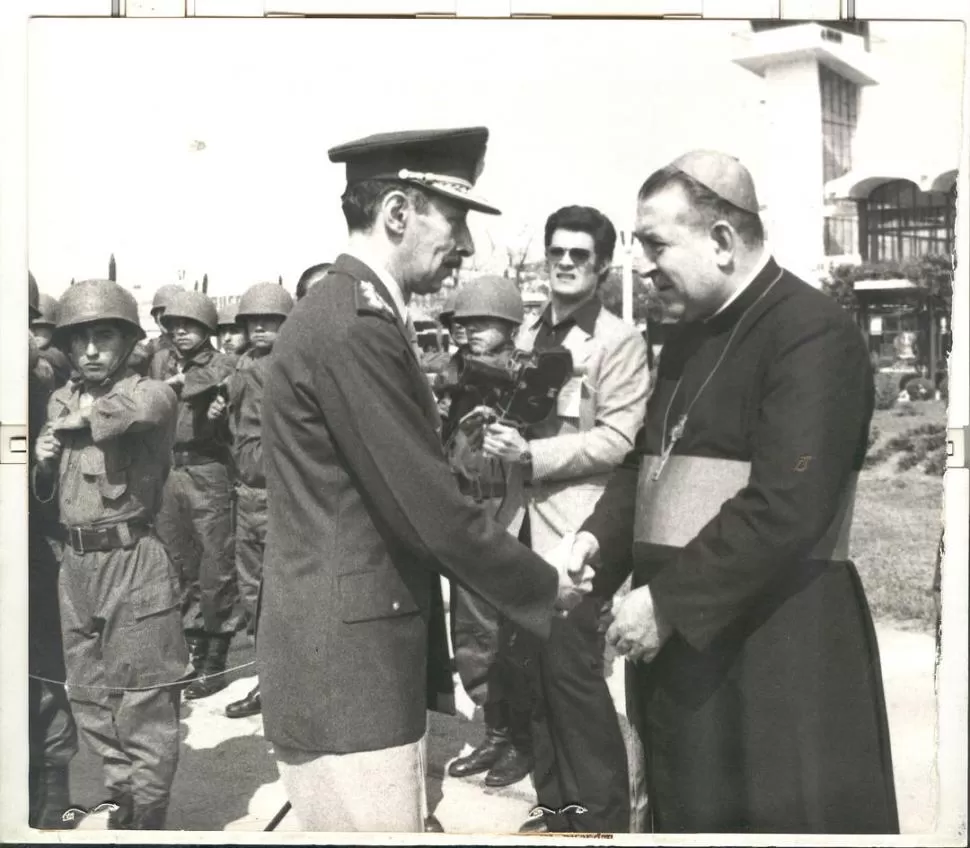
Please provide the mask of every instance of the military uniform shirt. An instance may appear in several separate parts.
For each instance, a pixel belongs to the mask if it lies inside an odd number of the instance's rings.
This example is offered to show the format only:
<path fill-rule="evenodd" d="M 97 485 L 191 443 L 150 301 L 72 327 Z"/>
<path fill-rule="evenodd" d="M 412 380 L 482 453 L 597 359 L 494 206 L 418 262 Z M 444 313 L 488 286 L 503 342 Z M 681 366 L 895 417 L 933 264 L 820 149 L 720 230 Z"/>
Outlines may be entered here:
<path fill-rule="evenodd" d="M 53 393 L 48 408 L 48 428 L 54 431 L 64 444 L 59 464 L 57 487 L 61 520 L 66 526 L 89 526 L 108 525 L 135 519 L 151 521 L 158 509 L 161 491 L 168 469 L 176 412 L 176 397 L 168 386 L 129 372 L 112 386 L 106 394 L 94 400 L 90 414 L 90 426 L 83 429 L 59 429 L 58 421 L 78 414 L 83 385 L 79 382 L 72 382 Z"/>
<path fill-rule="evenodd" d="M 217 351 L 207 342 L 183 363 L 185 379 L 179 394 L 178 417 L 175 442 L 178 449 L 217 455 L 224 452 L 229 443 L 229 436 L 224 419 L 213 421 L 208 418 L 208 408 L 217 390 L 233 373 L 234 366 L 232 358 Z"/>

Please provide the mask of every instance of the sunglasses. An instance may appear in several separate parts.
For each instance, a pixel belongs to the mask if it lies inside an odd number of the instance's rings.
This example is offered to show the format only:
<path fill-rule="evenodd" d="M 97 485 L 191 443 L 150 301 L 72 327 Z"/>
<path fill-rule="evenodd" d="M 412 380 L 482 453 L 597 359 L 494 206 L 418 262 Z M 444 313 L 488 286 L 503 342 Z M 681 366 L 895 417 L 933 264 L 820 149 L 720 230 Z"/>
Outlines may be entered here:
<path fill-rule="evenodd" d="M 554 263 L 558 263 L 568 254 L 571 263 L 578 266 L 583 265 L 591 259 L 592 253 L 590 250 L 582 248 L 571 248 L 567 249 L 556 246 L 551 246 L 546 249 L 546 256 L 548 260 Z"/>

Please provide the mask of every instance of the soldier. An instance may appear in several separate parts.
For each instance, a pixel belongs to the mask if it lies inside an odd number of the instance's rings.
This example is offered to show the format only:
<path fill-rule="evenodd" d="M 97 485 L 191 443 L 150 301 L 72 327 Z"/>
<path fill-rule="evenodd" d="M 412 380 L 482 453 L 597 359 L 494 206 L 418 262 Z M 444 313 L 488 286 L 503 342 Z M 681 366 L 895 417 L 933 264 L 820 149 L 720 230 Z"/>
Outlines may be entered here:
<path fill-rule="evenodd" d="M 499 645 L 499 613 L 481 598 L 456 583 L 452 586 L 452 624 L 455 659 L 462 685 L 474 703 L 483 708 L 487 738 L 469 755 L 452 761 L 448 770 L 453 777 L 464 777 L 486 772 L 485 785 L 495 788 L 516 783 L 528 775 L 532 767 L 529 685 L 517 669 L 507 645 Z M 481 450 L 483 419 L 479 418 L 475 427 L 474 412 L 483 399 L 477 391 L 455 387 L 449 392 L 451 400 L 444 432 L 450 460 L 461 490 L 470 500 L 484 503 L 489 511 L 513 536 L 519 537 L 524 517 L 524 480 L 519 465 L 484 456 Z M 524 316 L 521 294 L 513 281 L 502 277 L 483 277 L 469 283 L 458 293 L 453 306 L 454 324 L 464 328 L 469 349 L 464 362 L 476 360 L 507 368 L 515 351 L 514 338 Z"/>
<path fill-rule="evenodd" d="M 218 312 L 217 333 L 221 352 L 231 356 L 239 356 L 244 353 L 247 347 L 247 341 L 244 329 L 237 320 L 237 314 L 239 307 L 238 302 L 232 302 L 219 307 Z"/>
<path fill-rule="evenodd" d="M 59 551 L 54 537 L 60 535 L 55 502 L 43 504 L 31 492 L 28 513 L 28 625 L 29 643 L 28 728 L 29 742 L 29 822 L 30 827 L 51 828 L 62 826 L 62 813 L 69 808 L 69 763 L 77 751 L 77 731 L 65 689 L 59 682 L 65 679 L 58 594 Z M 34 445 L 44 423 L 50 395 L 55 387 L 55 376 L 48 360 L 41 358 L 36 331 L 32 327 L 28 380 L 28 436 L 30 445 Z M 29 296 L 31 323 L 43 318 L 36 280 L 29 274 Z M 35 461 L 33 451 L 30 455 L 31 470 Z"/>
<path fill-rule="evenodd" d="M 210 406 L 210 417 L 219 417 L 227 412 L 233 437 L 233 456 L 236 472 L 236 507 L 235 558 L 240 600 L 248 632 L 255 637 L 257 618 L 257 603 L 261 580 L 267 518 L 266 483 L 262 460 L 262 400 L 269 359 L 280 328 L 293 306 L 293 299 L 280 285 L 260 282 L 247 290 L 239 303 L 237 316 L 248 340 L 248 347 L 237 364 L 237 370 L 229 385 L 228 402 L 219 395 Z M 227 705 L 226 716 L 236 718 L 257 714 L 262 710 L 258 684 L 245 698 Z"/>
<path fill-rule="evenodd" d="M 54 342 L 66 349 L 79 376 L 52 394 L 45 426 L 36 442 L 32 489 L 42 502 L 57 498 L 66 537 L 59 581 L 63 640 L 69 696 L 82 738 L 102 760 L 105 785 L 114 804 L 108 823 L 111 828 L 162 829 L 179 752 L 179 693 L 174 685 L 190 668 L 179 622 L 177 579 L 173 568 L 152 528 L 169 462 L 177 412 L 175 395 L 166 385 L 137 375 L 127 368 L 128 355 L 142 335 L 135 299 L 113 281 L 91 280 L 73 285 L 63 296 Z"/>
<path fill-rule="evenodd" d="M 151 314 L 159 331 L 159 335 L 146 343 L 147 373 L 154 379 L 167 381 L 178 373 L 178 354 L 170 336 L 161 320 L 167 306 L 172 297 L 177 293 L 184 291 L 181 286 L 174 284 L 167 284 L 162 286 L 157 290 L 153 300 Z"/>
<path fill-rule="evenodd" d="M 209 338 L 217 331 L 217 311 L 211 299 L 201 292 L 179 291 L 171 298 L 161 319 L 178 352 L 179 372 L 169 380 L 179 396 L 177 429 L 170 473 L 165 486 L 157 522 L 158 532 L 181 576 L 183 624 L 197 678 L 185 691 L 186 700 L 205 697 L 227 686 L 225 671 L 227 655 L 236 624 L 232 614 L 236 592 L 232 531 L 230 434 L 225 420 L 208 418 L 209 406 L 235 369 L 232 358 L 214 349 Z"/>
<path fill-rule="evenodd" d="M 53 371 L 55 379 L 55 388 L 65 384 L 70 379 L 71 373 L 70 362 L 64 353 L 50 342 L 57 323 L 58 303 L 55 298 L 47 294 L 41 293 L 38 302 L 39 314 L 31 320 L 30 325 L 31 331 L 35 339 L 41 357 L 49 363 Z"/>

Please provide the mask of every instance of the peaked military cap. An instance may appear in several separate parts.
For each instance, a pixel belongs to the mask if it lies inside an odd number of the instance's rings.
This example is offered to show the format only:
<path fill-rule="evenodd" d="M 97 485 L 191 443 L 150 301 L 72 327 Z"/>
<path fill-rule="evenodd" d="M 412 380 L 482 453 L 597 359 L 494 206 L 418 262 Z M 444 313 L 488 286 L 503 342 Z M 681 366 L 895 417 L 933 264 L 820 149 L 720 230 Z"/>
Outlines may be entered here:
<path fill-rule="evenodd" d="M 754 214 L 759 214 L 760 208 L 753 180 L 749 171 L 737 158 L 718 151 L 708 150 L 694 150 L 682 155 L 673 161 L 670 166 L 700 183 L 722 199 L 741 209 Z"/>
<path fill-rule="evenodd" d="M 348 186 L 370 179 L 399 180 L 451 199 L 471 209 L 489 214 L 500 214 L 499 210 L 473 193 L 474 185 L 483 170 L 488 131 L 485 127 L 403 131 L 372 135 L 331 148 L 328 152 L 331 162 L 346 164 Z"/>

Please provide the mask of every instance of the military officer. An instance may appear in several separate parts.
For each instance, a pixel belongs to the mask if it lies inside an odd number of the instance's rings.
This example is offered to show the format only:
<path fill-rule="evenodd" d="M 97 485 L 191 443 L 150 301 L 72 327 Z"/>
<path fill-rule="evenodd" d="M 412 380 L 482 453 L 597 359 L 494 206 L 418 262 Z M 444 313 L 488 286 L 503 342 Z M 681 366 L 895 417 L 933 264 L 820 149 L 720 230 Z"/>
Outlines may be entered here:
<path fill-rule="evenodd" d="M 54 342 L 66 349 L 79 376 L 51 395 L 46 423 L 35 445 L 34 493 L 43 502 L 57 497 L 65 538 L 60 576 L 62 633 L 69 695 L 82 739 L 102 759 L 105 785 L 115 807 L 108 824 L 119 828 L 162 829 L 179 752 L 179 690 L 174 684 L 191 668 L 179 621 L 177 576 L 152 527 L 169 462 L 176 421 L 176 398 L 169 387 L 131 372 L 126 366 L 131 349 L 142 336 L 135 299 L 113 281 L 89 280 L 70 287 L 63 297 Z"/>
<path fill-rule="evenodd" d="M 409 297 L 436 291 L 474 249 L 465 218 L 469 210 L 498 212 L 473 194 L 488 134 L 484 128 L 379 134 L 331 149 L 330 160 L 346 164 L 347 186 L 341 202 L 350 233 L 348 248 L 283 326 L 270 364 L 263 410 L 263 443 L 269 514 L 257 648 L 265 733 L 274 746 L 285 788 L 304 829 L 315 831 L 416 831 L 422 829 L 426 707 L 454 709 L 439 574 L 453 577 L 528 630 L 546 636 L 558 594 L 568 606 L 590 587 L 587 573 L 561 574 L 509 535 L 481 506 L 467 503 L 458 492 L 441 447 L 438 410 L 407 333 Z"/>
<path fill-rule="evenodd" d="M 635 694 L 647 753 L 648 787 L 654 829 L 659 832 L 898 833 L 896 799 L 878 648 L 863 588 L 847 551 L 856 479 L 866 453 L 874 390 L 872 369 L 865 343 L 851 317 L 835 301 L 778 266 L 766 247 L 754 181 L 739 160 L 718 151 L 691 151 L 649 176 L 637 194 L 635 271 L 654 288 L 667 320 L 679 325 L 665 343 L 637 450 L 613 478 L 573 546 L 578 562 L 601 556 L 600 580 L 614 585 L 632 570 L 634 588 L 618 605 L 607 639 L 631 661 L 628 690 Z"/>
<path fill-rule="evenodd" d="M 236 371 L 229 383 L 228 400 L 218 395 L 210 407 L 210 416 L 227 414 L 233 439 L 232 448 L 236 478 L 235 558 L 240 601 L 248 632 L 255 636 L 257 621 L 257 605 L 265 546 L 267 513 L 266 482 L 262 457 L 262 402 L 270 355 L 281 327 L 293 306 L 293 298 L 278 284 L 263 281 L 247 289 L 238 304 L 237 319 L 247 338 L 247 348 L 237 362 Z M 258 684 L 247 696 L 226 706 L 226 715 L 232 719 L 257 714 L 262 710 Z"/>
<path fill-rule="evenodd" d="M 63 681 L 65 674 L 58 594 L 59 553 L 61 532 L 55 502 L 43 503 L 31 491 L 28 513 L 28 629 L 29 660 L 28 711 L 29 760 L 29 826 L 43 828 L 63 827 L 62 814 L 69 806 L 69 763 L 77 751 L 77 730 L 65 689 L 56 681 Z M 36 344 L 37 332 L 33 326 L 30 338 L 30 369 L 28 373 L 28 439 L 33 448 L 45 422 L 50 395 L 57 386 L 53 369 Z M 42 302 L 34 276 L 30 274 L 28 280 L 31 324 L 43 318 Z M 36 461 L 32 450 L 29 463 L 32 469 Z"/>
<path fill-rule="evenodd" d="M 158 532 L 181 576 L 183 624 L 198 679 L 185 690 L 186 699 L 204 698 L 224 688 L 228 682 L 224 673 L 229 649 L 237 621 L 232 615 L 237 593 L 232 533 L 230 436 L 226 420 L 208 418 L 209 404 L 234 372 L 234 359 L 213 349 L 211 338 L 217 330 L 217 310 L 210 297 L 200 292 L 183 290 L 175 293 L 169 300 L 161 320 L 177 351 L 179 371 L 167 381 L 178 393 L 178 422 L 172 458 L 172 469 L 166 482 L 157 521 Z"/>

